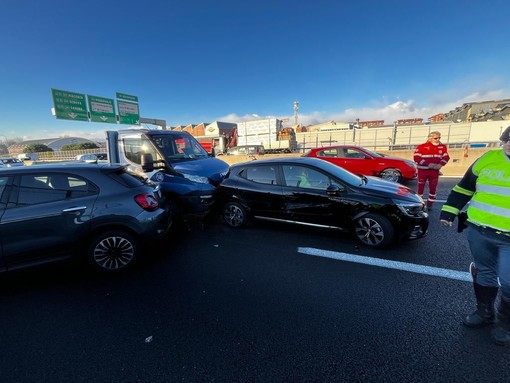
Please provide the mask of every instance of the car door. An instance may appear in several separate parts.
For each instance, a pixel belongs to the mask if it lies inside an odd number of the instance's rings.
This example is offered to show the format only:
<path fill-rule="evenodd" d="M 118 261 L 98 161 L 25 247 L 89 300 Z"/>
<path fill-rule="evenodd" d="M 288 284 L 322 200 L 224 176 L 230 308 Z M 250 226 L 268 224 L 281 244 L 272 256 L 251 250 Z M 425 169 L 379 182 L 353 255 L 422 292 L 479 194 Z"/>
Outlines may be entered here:
<path fill-rule="evenodd" d="M 278 219 L 282 219 L 283 205 L 282 186 L 278 179 L 277 170 L 277 166 L 273 164 L 258 165 L 255 161 L 254 163 L 246 166 L 242 171 L 240 175 L 240 179 L 243 185 L 238 185 L 237 189 L 241 194 L 241 198 L 250 209 L 252 215 L 259 217 L 273 218 Z"/>
<path fill-rule="evenodd" d="M 360 175 L 373 175 L 374 168 L 373 170 L 374 163 L 373 159 L 362 151 L 356 148 L 345 148 L 344 168 L 355 174 Z"/>
<path fill-rule="evenodd" d="M 8 186 L 12 181 L 13 176 L 5 175 L 0 175 L 0 271 L 5 270 L 4 253 L 3 246 L 2 223 L 2 218 L 6 209 L 7 201 L 10 191 L 10 187 Z"/>
<path fill-rule="evenodd" d="M 350 225 L 350 220 L 349 218 L 352 214 L 352 201 L 343 199 L 341 192 L 345 187 L 331 176 L 317 169 L 299 165 L 290 164 L 282 166 L 282 173 L 285 181 L 284 194 L 285 201 L 284 212 L 285 218 L 294 221 L 325 226 L 346 227 Z M 308 182 L 306 187 L 302 187 L 300 179 L 305 171 L 307 174 Z M 332 186 L 339 193 L 333 196 L 327 193 Z"/>
<path fill-rule="evenodd" d="M 317 152 L 317 157 L 323 160 L 327 161 L 350 171 L 354 165 L 351 160 L 352 159 L 346 157 L 347 149 L 343 147 L 330 147 L 332 148 L 327 148 Z"/>
<path fill-rule="evenodd" d="M 12 269 L 27 263 L 38 263 L 57 258 L 70 256 L 75 249 L 80 243 L 89 226 L 89 221 L 98 192 L 97 187 L 82 177 L 70 174 L 58 175 L 41 171 L 15 177 L 12 191 L 1 219 L 0 232 L 4 261 L 8 268 Z"/>

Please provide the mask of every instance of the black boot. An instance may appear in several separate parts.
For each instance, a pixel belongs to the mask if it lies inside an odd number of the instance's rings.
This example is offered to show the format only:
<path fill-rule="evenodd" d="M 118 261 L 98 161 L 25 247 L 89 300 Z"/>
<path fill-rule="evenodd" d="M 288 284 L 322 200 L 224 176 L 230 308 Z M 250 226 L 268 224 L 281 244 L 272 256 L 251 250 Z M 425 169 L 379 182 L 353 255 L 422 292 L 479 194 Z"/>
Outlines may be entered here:
<path fill-rule="evenodd" d="M 495 287 L 483 286 L 476 283 L 473 283 L 477 305 L 477 310 L 474 312 L 466 316 L 463 320 L 464 325 L 474 328 L 483 327 L 495 323 L 494 303 L 500 287 Z"/>
<path fill-rule="evenodd" d="M 496 344 L 504 346 L 510 344 L 510 302 L 505 300 L 506 299 L 501 298 L 497 310 L 497 317 L 498 321 L 495 328 L 493 329 L 491 334 L 493 339 Z"/>

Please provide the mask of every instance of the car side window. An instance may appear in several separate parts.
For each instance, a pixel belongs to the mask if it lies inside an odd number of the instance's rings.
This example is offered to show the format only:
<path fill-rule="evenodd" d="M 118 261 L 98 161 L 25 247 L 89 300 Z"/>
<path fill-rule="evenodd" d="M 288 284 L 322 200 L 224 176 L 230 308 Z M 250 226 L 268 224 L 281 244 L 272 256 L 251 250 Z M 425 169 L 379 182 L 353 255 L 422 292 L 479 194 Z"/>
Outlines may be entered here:
<path fill-rule="evenodd" d="M 255 167 L 248 167 L 246 170 L 245 175 L 248 180 L 258 183 L 264 184 L 277 185 L 276 175 L 276 171 L 274 166 L 257 166 Z"/>
<path fill-rule="evenodd" d="M 2 196 L 6 186 L 8 179 L 8 177 L 0 177 L 0 201 L 2 200 Z"/>
<path fill-rule="evenodd" d="M 149 141 L 143 138 L 135 137 L 129 137 L 123 139 L 124 154 L 127 159 L 132 162 L 139 165 L 141 164 L 141 157 L 142 153 L 148 153 L 152 154 L 154 160 L 158 159 L 158 155 L 156 151 L 152 145 Z"/>
<path fill-rule="evenodd" d="M 337 157 L 340 158 L 346 158 L 346 149 L 344 148 L 338 148 L 337 151 Z"/>
<path fill-rule="evenodd" d="M 285 181 L 287 186 L 303 188 L 311 188 L 315 189 L 326 190 L 331 183 L 329 177 L 322 173 L 310 168 L 302 166 L 288 165 L 284 165 L 282 168 Z"/>
<path fill-rule="evenodd" d="M 292 166 L 284 165 L 282 167 L 285 183 L 287 186 L 296 187 L 300 184 L 301 179 L 301 175 L 300 168 L 302 167 L 296 166 Z"/>
<path fill-rule="evenodd" d="M 89 189 L 89 182 L 84 179 L 78 178 L 70 175 L 60 174 L 55 175 L 50 175 L 48 184 L 55 190 L 66 191 L 66 198 L 75 198 L 86 195 L 90 193 Z"/>
<path fill-rule="evenodd" d="M 331 148 L 333 149 L 324 149 L 323 151 L 319 152 L 319 156 L 330 157 L 334 157 L 332 158 L 339 157 L 337 149 Z"/>
<path fill-rule="evenodd" d="M 356 150 L 352 149 L 347 149 L 347 153 L 346 157 L 351 158 L 365 158 L 365 155 L 362 153 Z"/>
<path fill-rule="evenodd" d="M 26 206 L 49 202 L 53 202 L 82 196 L 90 194 L 89 184 L 86 180 L 62 174 L 39 174 L 35 175 L 23 175 L 20 182 L 18 200 L 17 202 L 18 206 Z"/>

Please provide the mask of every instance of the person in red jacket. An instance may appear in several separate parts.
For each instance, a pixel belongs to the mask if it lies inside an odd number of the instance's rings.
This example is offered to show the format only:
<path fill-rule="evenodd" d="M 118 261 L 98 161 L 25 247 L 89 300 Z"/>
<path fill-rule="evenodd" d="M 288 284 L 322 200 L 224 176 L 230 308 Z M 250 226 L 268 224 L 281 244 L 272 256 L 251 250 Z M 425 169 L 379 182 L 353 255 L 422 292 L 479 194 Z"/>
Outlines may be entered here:
<path fill-rule="evenodd" d="M 414 160 L 417 165 L 418 173 L 417 193 L 423 197 L 425 186 L 428 180 L 428 192 L 427 205 L 430 209 L 436 198 L 436 191 L 441 168 L 448 163 L 450 158 L 447 150 L 447 146 L 440 142 L 441 134 L 439 131 L 434 131 L 429 133 L 428 140 L 417 147 L 414 153 Z"/>

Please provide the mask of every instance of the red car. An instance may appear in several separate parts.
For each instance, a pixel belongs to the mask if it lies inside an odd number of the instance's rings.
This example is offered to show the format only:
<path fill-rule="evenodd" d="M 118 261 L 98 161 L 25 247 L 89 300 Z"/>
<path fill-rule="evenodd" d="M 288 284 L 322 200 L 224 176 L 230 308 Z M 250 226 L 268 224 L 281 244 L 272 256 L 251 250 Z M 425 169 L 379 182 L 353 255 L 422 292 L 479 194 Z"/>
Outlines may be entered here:
<path fill-rule="evenodd" d="M 342 145 L 332 146 L 314 148 L 303 154 L 303 157 L 315 157 L 330 162 L 358 175 L 375 176 L 394 182 L 400 182 L 403 180 L 411 180 L 417 178 L 417 171 L 416 164 L 411 160 L 379 154 L 359 146 Z"/>

